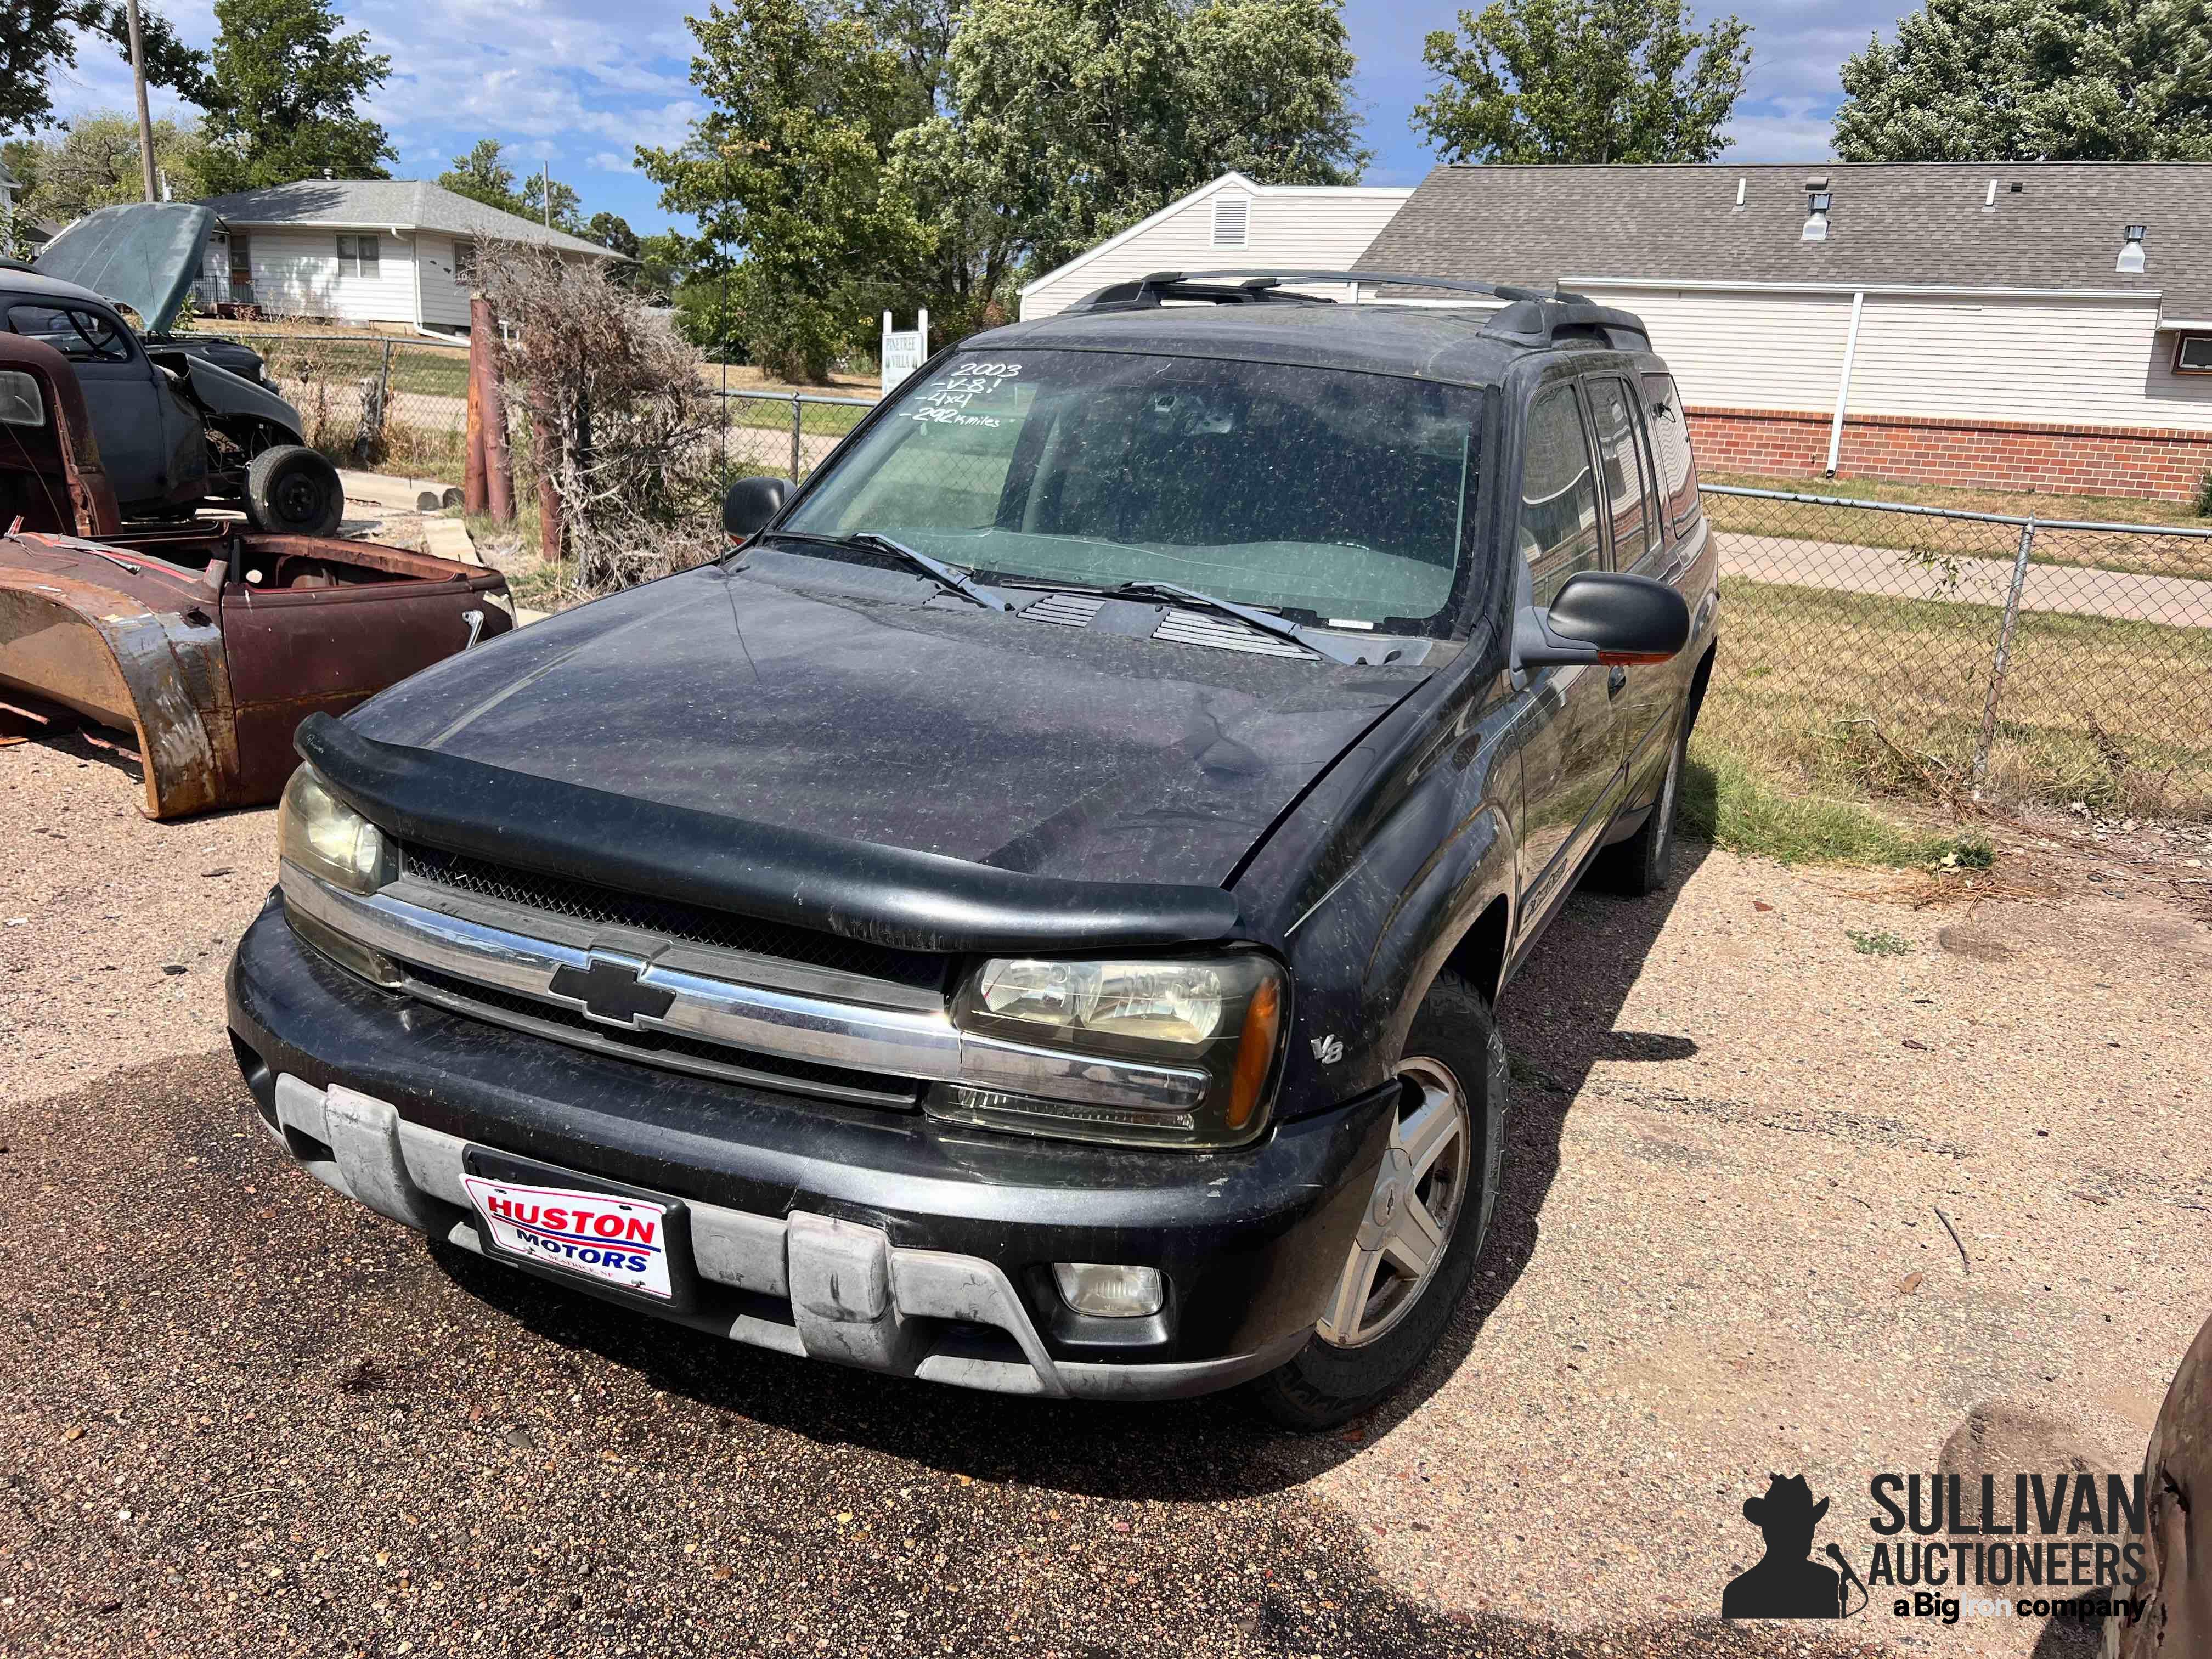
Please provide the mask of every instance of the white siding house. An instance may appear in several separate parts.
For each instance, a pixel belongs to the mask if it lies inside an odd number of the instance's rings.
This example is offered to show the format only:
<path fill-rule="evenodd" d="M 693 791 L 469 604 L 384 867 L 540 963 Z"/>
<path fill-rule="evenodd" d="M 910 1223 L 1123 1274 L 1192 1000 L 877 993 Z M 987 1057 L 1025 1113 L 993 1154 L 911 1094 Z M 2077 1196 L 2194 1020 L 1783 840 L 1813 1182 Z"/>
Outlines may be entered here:
<path fill-rule="evenodd" d="M 1353 186 L 1266 186 L 1231 171 L 1033 282 L 1019 291 L 1023 319 L 1054 315 L 1097 288 L 1164 270 L 1202 270 L 1267 266 L 1327 270 L 1352 269 L 1413 191 L 1409 189 Z"/>
<path fill-rule="evenodd" d="M 1640 315 L 1679 383 L 1706 470 L 1794 477 L 1816 472 L 2188 499 L 2212 469 L 2212 163 L 2057 163 L 1641 167 L 1449 167 L 1436 169 L 1368 251 L 1369 269 L 1573 290 Z M 1363 289 L 1363 297 L 1402 303 L 1465 303 L 1409 289 Z"/>
<path fill-rule="evenodd" d="M 581 239 L 483 205 L 436 185 L 404 180 L 311 181 L 209 199 L 222 227 L 210 240 L 196 291 L 208 311 L 246 310 L 264 316 L 298 316 L 368 325 L 403 325 L 432 332 L 466 332 L 470 315 L 465 261 L 478 240 L 514 241 L 553 247 L 568 258 L 611 259 L 619 257 Z"/>

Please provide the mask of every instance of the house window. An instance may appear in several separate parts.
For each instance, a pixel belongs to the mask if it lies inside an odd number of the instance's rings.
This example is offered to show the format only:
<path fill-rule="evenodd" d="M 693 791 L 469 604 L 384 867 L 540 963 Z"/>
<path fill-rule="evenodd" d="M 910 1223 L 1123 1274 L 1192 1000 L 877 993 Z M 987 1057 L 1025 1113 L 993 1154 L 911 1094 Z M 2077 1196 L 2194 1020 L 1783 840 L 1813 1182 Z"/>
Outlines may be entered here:
<path fill-rule="evenodd" d="M 2176 374 L 2212 374 L 2212 333 L 2182 334 L 2177 341 L 2172 371 Z"/>
<path fill-rule="evenodd" d="M 379 238 L 374 234 L 355 235 L 339 234 L 337 239 L 339 276 L 375 278 L 379 274 Z"/>
<path fill-rule="evenodd" d="M 1231 191 L 1217 197 L 1213 204 L 1212 244 L 1214 248 L 1243 249 L 1248 246 L 1250 197 Z"/>

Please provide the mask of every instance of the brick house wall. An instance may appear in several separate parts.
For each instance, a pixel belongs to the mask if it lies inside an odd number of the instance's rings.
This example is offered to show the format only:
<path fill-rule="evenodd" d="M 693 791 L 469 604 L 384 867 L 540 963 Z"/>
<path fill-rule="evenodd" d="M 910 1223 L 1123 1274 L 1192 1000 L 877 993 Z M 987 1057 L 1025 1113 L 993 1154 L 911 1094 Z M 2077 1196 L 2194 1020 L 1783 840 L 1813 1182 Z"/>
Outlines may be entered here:
<path fill-rule="evenodd" d="M 2212 465 L 2212 431 L 2080 424 L 1846 415 L 1837 475 L 1902 482 L 2176 500 L 2193 500 Z M 1705 472 L 1801 477 L 1825 473 L 1832 417 L 1821 413 L 1690 406 L 1686 411 L 1699 465 Z"/>

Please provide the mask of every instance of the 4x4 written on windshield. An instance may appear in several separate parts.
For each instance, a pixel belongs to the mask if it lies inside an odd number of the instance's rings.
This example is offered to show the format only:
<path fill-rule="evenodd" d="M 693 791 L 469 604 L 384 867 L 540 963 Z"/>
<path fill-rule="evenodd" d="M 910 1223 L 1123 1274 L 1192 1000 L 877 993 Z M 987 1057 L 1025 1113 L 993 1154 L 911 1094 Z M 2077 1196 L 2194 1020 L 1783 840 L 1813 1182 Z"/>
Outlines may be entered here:
<path fill-rule="evenodd" d="M 902 411 L 908 418 L 916 421 L 998 427 L 1001 422 L 994 413 L 969 411 L 970 403 L 986 398 L 1020 374 L 1020 364 L 1012 362 L 968 362 L 954 369 L 942 387 L 935 385 L 912 400 L 912 406 Z"/>
<path fill-rule="evenodd" d="M 983 576 L 1098 588 L 1167 582 L 1313 623 L 1437 636 L 1450 631 L 1476 516 L 1482 392 L 1395 375 L 1285 364 L 1191 359 L 1131 352 L 1044 350 L 1012 357 L 960 357 L 911 387 L 807 493 L 781 528 L 837 538 L 871 531 Z"/>

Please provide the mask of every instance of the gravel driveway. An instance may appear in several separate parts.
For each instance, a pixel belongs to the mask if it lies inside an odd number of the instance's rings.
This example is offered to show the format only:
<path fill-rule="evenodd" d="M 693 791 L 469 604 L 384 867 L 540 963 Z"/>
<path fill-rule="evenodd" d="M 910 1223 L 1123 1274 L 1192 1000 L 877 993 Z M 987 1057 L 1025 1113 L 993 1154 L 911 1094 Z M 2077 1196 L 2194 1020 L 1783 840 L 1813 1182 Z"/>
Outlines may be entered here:
<path fill-rule="evenodd" d="M 2134 1468 L 2171 1371 L 2212 1303 L 2212 1194 L 2204 1123 L 2212 936 L 2170 878 L 2205 873 L 2029 849 L 1999 866 L 2016 896 L 1916 909 L 1902 877 L 1779 868 L 1686 848 L 1675 893 L 1644 902 L 1579 897 L 1506 1001 L 1517 1073 L 1500 1218 L 1474 1292 L 1440 1356 L 1394 1407 L 1344 1434 L 1304 1440 L 1260 1431 L 1231 1401 L 1133 1410 L 975 1396 L 807 1364 L 641 1322 L 423 1241 L 334 1197 L 250 1133 L 222 1031 L 222 965 L 270 879 L 269 813 L 150 824 L 123 768 L 68 740 L 0 749 L 0 1655 L 1786 1655 L 2089 1652 L 2093 1630 L 2033 1620 L 1898 1620 L 1883 1600 L 1849 1625 L 1718 1626 L 1720 1589 L 1759 1553 L 1739 1504 L 1780 1471 L 1834 1498 L 1826 1531 L 1863 1559 L 1873 1472 L 1960 1467 L 1956 1433 L 1973 1412 L 1999 1468 Z"/>

